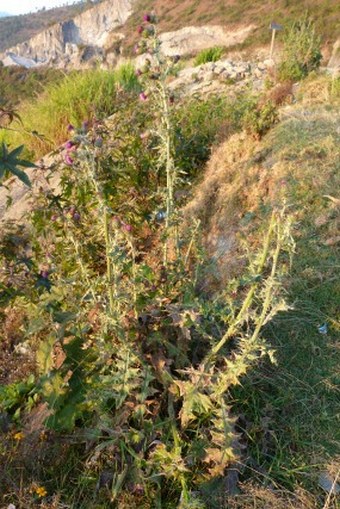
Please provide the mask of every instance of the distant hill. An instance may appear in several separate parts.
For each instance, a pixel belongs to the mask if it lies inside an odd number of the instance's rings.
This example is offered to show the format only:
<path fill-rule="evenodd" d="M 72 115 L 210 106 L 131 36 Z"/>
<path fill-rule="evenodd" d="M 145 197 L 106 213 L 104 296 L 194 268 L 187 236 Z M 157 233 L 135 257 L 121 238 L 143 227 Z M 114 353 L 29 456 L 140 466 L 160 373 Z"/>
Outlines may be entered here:
<path fill-rule="evenodd" d="M 224 25 L 230 27 L 254 24 L 258 27 L 246 41 L 245 46 L 250 47 L 269 43 L 271 35 L 269 28 L 270 22 L 275 21 L 286 26 L 291 22 L 299 19 L 307 12 L 314 21 L 318 33 L 322 38 L 323 44 L 334 42 L 340 34 L 340 9 L 339 0 L 214 0 L 136 0 L 133 14 L 127 22 L 123 30 L 127 36 L 127 44 L 132 48 L 137 39 L 136 28 L 141 23 L 141 13 L 149 11 L 153 9 L 159 18 L 160 22 L 159 28 L 161 32 L 176 30 L 189 25 Z"/>
<path fill-rule="evenodd" d="M 0 18 L 5 17 L 11 16 L 7 13 L 5 12 L 4 12 L 0 12 Z"/>
<path fill-rule="evenodd" d="M 15 16 L 9 16 L 5 13 L 0 13 L 0 52 L 19 43 L 23 42 L 52 25 L 70 19 L 92 6 L 92 2 L 81 1 L 72 5 L 59 7 L 47 10 L 42 9 L 37 12 Z"/>

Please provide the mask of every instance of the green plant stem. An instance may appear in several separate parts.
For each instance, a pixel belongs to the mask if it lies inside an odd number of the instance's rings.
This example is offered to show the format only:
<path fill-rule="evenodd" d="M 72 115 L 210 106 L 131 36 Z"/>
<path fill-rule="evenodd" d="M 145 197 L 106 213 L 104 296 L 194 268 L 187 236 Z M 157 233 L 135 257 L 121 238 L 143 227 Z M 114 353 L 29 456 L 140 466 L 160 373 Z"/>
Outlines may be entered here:
<path fill-rule="evenodd" d="M 111 244 L 110 240 L 109 221 L 109 214 L 107 208 L 108 207 L 104 207 L 104 225 L 105 247 L 106 260 L 107 276 L 108 294 L 109 298 L 109 307 L 110 313 L 112 316 L 114 309 L 114 299 L 112 285 L 112 267 L 110 253 L 110 248 Z"/>
<path fill-rule="evenodd" d="M 273 258 L 270 278 L 266 290 L 265 297 L 261 313 L 251 339 L 249 340 L 249 344 L 253 344 L 257 341 L 260 331 L 264 323 L 267 316 L 268 311 L 270 307 L 272 298 L 272 292 L 275 282 L 275 275 L 277 271 L 278 261 L 282 246 L 281 226 L 279 223 L 277 226 L 277 242 Z"/>
<path fill-rule="evenodd" d="M 253 300 L 256 290 L 258 286 L 258 282 L 256 280 L 251 286 L 240 310 L 235 319 L 228 328 L 226 332 L 219 342 L 213 347 L 203 362 L 205 366 L 209 365 L 211 361 L 224 346 L 229 339 L 235 334 L 239 325 L 243 322 L 246 315 Z M 273 212 L 271 219 L 260 260 L 259 261 L 256 274 L 261 275 L 267 260 L 273 233 L 275 226 L 275 215 Z"/>
<path fill-rule="evenodd" d="M 166 267 L 168 260 L 169 242 L 172 238 L 171 233 L 171 229 L 173 225 L 174 203 L 174 188 L 176 180 L 176 170 L 172 153 L 172 144 L 171 127 L 170 114 L 166 88 L 165 83 L 161 82 L 159 90 L 161 98 L 164 122 L 165 124 L 165 134 L 164 138 L 166 165 L 166 219 L 165 224 L 167 237 L 164 248 L 164 264 Z M 177 252 L 178 250 L 178 234 L 176 234 L 177 244 Z"/>
<path fill-rule="evenodd" d="M 84 264 L 83 262 L 81 252 L 80 254 L 79 244 L 75 239 L 72 234 L 68 234 L 67 236 L 70 241 L 74 247 L 76 255 L 76 260 L 80 268 L 80 270 L 87 284 L 88 288 L 92 295 L 94 301 L 97 301 L 97 297 L 90 280 L 87 269 Z"/>

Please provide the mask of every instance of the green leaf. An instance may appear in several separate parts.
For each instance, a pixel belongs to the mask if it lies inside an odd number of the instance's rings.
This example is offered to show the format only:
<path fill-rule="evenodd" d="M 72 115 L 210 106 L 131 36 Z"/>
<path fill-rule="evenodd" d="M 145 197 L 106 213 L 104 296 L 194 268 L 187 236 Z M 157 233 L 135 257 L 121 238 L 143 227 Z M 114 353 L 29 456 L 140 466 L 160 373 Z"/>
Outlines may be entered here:
<path fill-rule="evenodd" d="M 37 166 L 29 161 L 22 159 L 18 159 L 24 148 L 23 144 L 10 152 L 9 153 L 6 144 L 2 143 L 1 147 L 0 164 L 0 178 L 3 178 L 7 171 L 20 179 L 23 183 L 29 187 L 31 187 L 31 183 L 29 178 L 26 173 L 18 167 L 32 168 Z"/>
<path fill-rule="evenodd" d="M 7 168 L 11 173 L 19 178 L 19 180 L 20 180 L 29 187 L 31 187 L 31 183 L 29 178 L 26 173 L 21 170 L 15 166 L 9 163 L 6 164 Z"/>

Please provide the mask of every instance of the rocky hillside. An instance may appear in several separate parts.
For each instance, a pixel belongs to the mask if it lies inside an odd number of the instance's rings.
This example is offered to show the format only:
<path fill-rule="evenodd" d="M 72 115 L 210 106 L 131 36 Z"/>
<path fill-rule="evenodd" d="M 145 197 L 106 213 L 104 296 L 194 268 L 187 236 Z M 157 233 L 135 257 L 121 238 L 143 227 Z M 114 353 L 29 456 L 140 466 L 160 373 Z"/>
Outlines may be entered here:
<path fill-rule="evenodd" d="M 114 33 L 115 29 L 125 23 L 132 11 L 132 0 L 108 0 L 98 4 L 75 17 L 66 21 L 60 22 L 42 31 L 27 41 L 8 49 L 3 60 L 5 65 L 11 65 L 15 64 L 30 67 L 37 65 L 65 65 L 72 63 L 76 66 L 96 57 L 101 57 L 112 45 L 113 40 L 117 37 Z"/>
<path fill-rule="evenodd" d="M 137 29 L 140 23 L 141 13 L 154 10 L 159 18 L 163 41 L 166 46 L 165 53 L 172 54 L 177 53 L 190 54 L 203 48 L 221 46 L 235 49 L 259 47 L 270 42 L 269 23 L 274 20 L 285 26 L 294 19 L 298 19 L 307 11 L 315 19 L 317 30 L 323 38 L 324 51 L 326 58 L 330 55 L 331 48 L 339 29 L 339 9 L 337 0 L 305 0 L 299 3 L 282 0 L 276 0 L 265 5 L 260 0 L 250 1 L 247 10 L 244 2 L 213 0 L 184 0 L 180 5 L 174 0 L 105 0 L 84 13 L 71 17 L 72 11 L 68 10 L 60 14 L 58 10 L 47 11 L 49 21 L 40 25 L 40 30 L 18 31 L 17 27 L 23 17 L 8 18 L 0 23 L 0 50 L 4 48 L 4 38 L 6 42 L 6 54 L 1 57 L 5 65 L 21 65 L 28 67 L 44 64 L 62 67 L 85 67 L 99 62 L 104 65 L 112 65 L 120 54 L 130 55 L 137 38 Z M 28 35 L 26 42 L 22 42 L 24 33 Z M 1 36 L 4 26 L 8 32 Z M 72 9 L 84 8 L 76 4 Z M 58 11 L 57 19 L 52 14 Z M 40 18 L 45 13 L 38 13 Z M 13 31 L 13 22 L 16 27 Z"/>
<path fill-rule="evenodd" d="M 12 46 L 28 40 L 36 35 L 36 34 L 53 25 L 72 18 L 85 10 L 89 7 L 88 2 L 78 1 L 71 5 L 59 7 L 47 10 L 40 10 L 37 12 L 16 16 L 12 16 L 7 13 L 0 13 L 0 27 L 0 52 Z"/>

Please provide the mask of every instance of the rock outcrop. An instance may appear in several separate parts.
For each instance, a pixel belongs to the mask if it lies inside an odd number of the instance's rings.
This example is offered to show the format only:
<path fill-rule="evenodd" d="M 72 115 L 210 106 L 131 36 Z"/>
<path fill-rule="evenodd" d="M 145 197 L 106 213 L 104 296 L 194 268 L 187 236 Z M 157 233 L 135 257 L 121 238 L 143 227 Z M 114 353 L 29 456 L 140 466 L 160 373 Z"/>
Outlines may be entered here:
<path fill-rule="evenodd" d="M 205 26 L 197 27 L 193 26 L 185 27 L 179 30 L 171 32 L 167 32 L 160 34 L 160 38 L 162 45 L 162 52 L 167 56 L 177 55 L 181 56 L 199 52 L 203 49 L 211 48 L 217 46 L 230 47 L 243 42 L 253 30 L 256 26 L 250 25 L 232 30 L 227 30 L 221 26 Z"/>
<path fill-rule="evenodd" d="M 28 68 L 37 65 L 52 65 L 63 67 L 70 65 L 76 67 L 97 56 L 101 58 L 117 35 L 112 36 L 116 29 L 124 24 L 132 12 L 134 0 L 106 0 L 68 21 L 54 25 L 27 41 L 7 50 L 5 55 L 2 59 L 5 65 L 23 65 Z"/>

